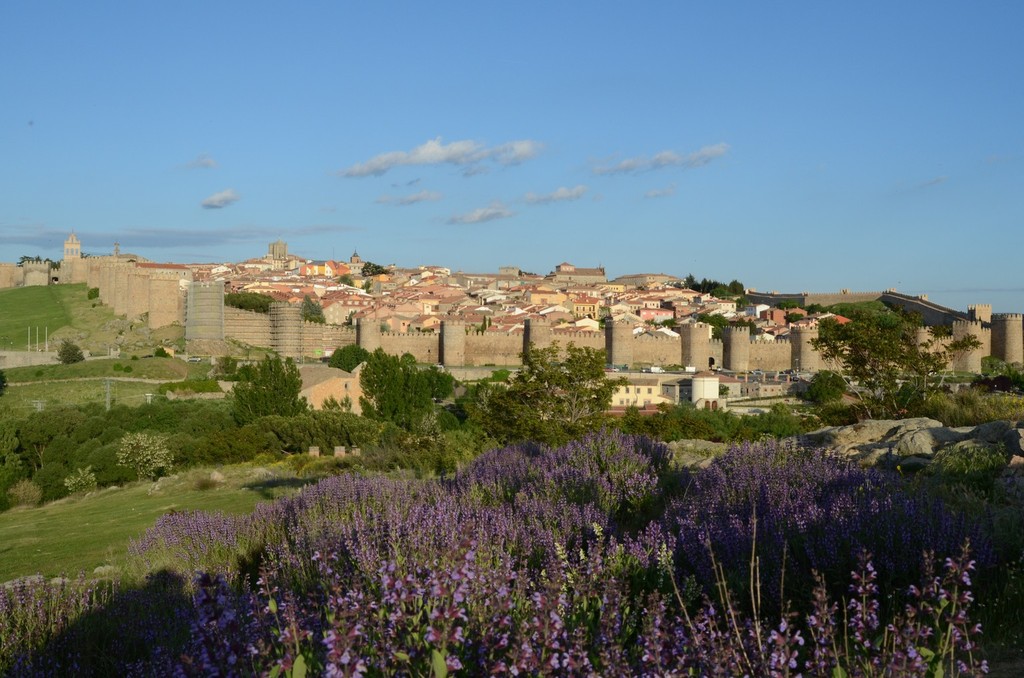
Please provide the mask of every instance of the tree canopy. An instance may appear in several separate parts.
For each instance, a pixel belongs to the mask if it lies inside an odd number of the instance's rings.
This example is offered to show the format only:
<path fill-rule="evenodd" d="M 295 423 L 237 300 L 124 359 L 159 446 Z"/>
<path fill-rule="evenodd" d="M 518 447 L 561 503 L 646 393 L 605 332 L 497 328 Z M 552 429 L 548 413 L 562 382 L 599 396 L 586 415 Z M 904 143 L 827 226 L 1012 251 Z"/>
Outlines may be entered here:
<path fill-rule="evenodd" d="M 303 320 L 321 324 L 325 324 L 326 320 L 322 306 L 319 301 L 312 298 L 306 294 L 301 305 L 301 316 Z"/>
<path fill-rule="evenodd" d="M 910 407 L 920 402 L 939 385 L 934 376 L 943 371 L 954 356 L 980 346 L 979 340 L 972 336 L 950 341 L 930 329 L 927 340 L 919 342 L 917 333 L 922 324 L 918 316 L 899 311 L 885 313 L 853 312 L 850 323 L 840 324 L 830 317 L 819 324 L 819 337 L 812 342 L 825 361 L 837 366 L 859 386 L 853 391 L 860 401 L 860 408 L 866 416 L 874 418 L 901 415 Z"/>
<path fill-rule="evenodd" d="M 368 355 L 360 375 L 360 385 L 363 393 L 360 403 L 364 416 L 393 423 L 407 430 L 413 430 L 434 408 L 434 400 L 447 397 L 452 393 L 453 380 L 449 374 L 442 372 L 435 367 L 424 369 L 418 367 L 414 357 L 407 353 L 399 357 L 385 353 L 381 348 Z"/>
<path fill-rule="evenodd" d="M 366 277 L 389 273 L 386 267 L 371 261 L 364 261 L 361 271 L 362 276 Z"/>
<path fill-rule="evenodd" d="M 253 292 L 239 292 L 225 294 L 224 301 L 225 305 L 245 310 L 268 314 L 273 301 L 273 297 Z"/>
<path fill-rule="evenodd" d="M 349 344 L 349 345 L 336 349 L 332 354 L 328 362 L 329 366 L 343 370 L 351 373 L 358 365 L 366 361 L 371 353 L 357 344 Z"/>
<path fill-rule="evenodd" d="M 57 352 L 57 358 L 60 363 L 65 365 L 80 362 L 84 360 L 84 355 L 80 347 L 76 344 L 68 340 L 63 340 L 60 345 Z"/>
<path fill-rule="evenodd" d="M 613 393 L 626 380 L 606 378 L 604 351 L 567 344 L 563 355 L 556 343 L 544 348 L 530 347 L 523 355 L 523 367 L 508 380 L 507 385 L 493 384 L 481 389 L 478 402 L 470 406 L 471 415 L 489 435 L 503 442 L 536 441 L 553 445 L 561 444 L 603 424 L 605 412 L 610 404 Z"/>
<path fill-rule="evenodd" d="M 242 425 L 264 416 L 275 415 L 291 416 L 300 414 L 308 410 L 306 400 L 300 396 L 302 381 L 297 367 L 290 358 L 283 361 L 276 357 L 268 357 L 256 365 L 244 365 L 238 369 L 239 380 L 233 388 L 233 398 L 232 411 L 237 422 Z"/>

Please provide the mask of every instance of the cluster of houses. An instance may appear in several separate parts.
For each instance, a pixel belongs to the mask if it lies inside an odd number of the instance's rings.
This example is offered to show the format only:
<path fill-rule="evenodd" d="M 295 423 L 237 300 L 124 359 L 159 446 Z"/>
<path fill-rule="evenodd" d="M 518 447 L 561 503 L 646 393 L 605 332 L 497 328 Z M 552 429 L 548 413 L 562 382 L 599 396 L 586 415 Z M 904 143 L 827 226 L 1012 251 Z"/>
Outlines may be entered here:
<path fill-rule="evenodd" d="M 384 271 L 364 276 L 365 263 L 356 253 L 346 262 L 308 260 L 283 254 L 278 248 L 277 257 L 269 256 L 230 265 L 192 266 L 196 281 L 224 281 L 229 292 L 256 292 L 284 302 L 299 303 L 308 298 L 319 303 L 329 324 L 352 324 L 356 319 L 369 318 L 391 332 L 437 332 L 443 319 L 458 319 L 487 333 L 522 333 L 526 319 L 546 318 L 559 332 L 599 333 L 607 320 L 633 324 L 635 333 L 649 332 L 677 336 L 672 327 L 716 316 L 729 323 L 743 322 L 751 327 L 754 339 L 770 342 L 789 333 L 793 327 L 815 327 L 822 314 L 812 315 L 800 309 L 777 309 L 763 304 L 738 307 L 737 301 L 686 288 L 681 279 L 665 274 L 631 274 L 608 280 L 603 268 L 580 268 L 563 262 L 547 275 L 527 273 L 513 267 L 504 267 L 495 274 L 464 273 L 439 266 L 408 268 L 373 266 Z"/>
<path fill-rule="evenodd" d="M 544 318 L 563 336 L 579 333 L 601 333 L 607 320 L 632 324 L 634 334 L 651 333 L 676 337 L 675 326 L 694 322 L 743 323 L 750 327 L 753 340 L 773 341 L 788 334 L 793 327 L 815 327 L 822 316 L 797 309 L 780 309 L 762 305 L 738 306 L 735 300 L 687 288 L 683 280 L 666 274 L 631 274 L 608 280 L 603 268 L 582 268 L 563 262 L 545 276 L 506 266 L 491 274 L 467 273 L 438 266 L 404 268 L 366 263 L 355 253 L 345 262 L 309 260 L 288 255 L 285 243 L 273 243 L 267 256 L 230 265 L 193 266 L 196 281 L 223 281 L 229 292 L 256 292 L 290 304 L 312 299 L 321 306 L 327 323 L 341 325 L 368 320 L 393 333 L 439 332 L 442 320 L 458 319 L 484 333 L 523 333 L 526 319 Z M 613 396 L 613 408 L 639 407 L 643 409 L 687 399 L 713 409 L 723 405 L 727 398 L 776 396 L 791 391 L 796 380 L 790 375 L 706 375 L 636 372 L 622 371 L 628 383 Z M 714 398 L 706 382 L 695 388 L 695 379 L 714 376 Z M 355 384 L 347 382 L 346 393 L 356 402 Z M 328 379 L 327 371 L 316 378 Z"/>

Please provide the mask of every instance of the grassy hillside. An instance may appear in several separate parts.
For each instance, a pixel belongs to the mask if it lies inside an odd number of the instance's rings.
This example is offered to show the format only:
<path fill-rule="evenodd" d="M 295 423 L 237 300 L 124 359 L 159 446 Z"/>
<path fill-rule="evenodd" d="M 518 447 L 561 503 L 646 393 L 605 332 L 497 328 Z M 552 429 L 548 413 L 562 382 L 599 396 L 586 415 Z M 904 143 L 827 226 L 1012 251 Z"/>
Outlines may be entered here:
<path fill-rule="evenodd" d="M 48 331 L 51 349 L 62 339 L 70 339 L 92 354 L 104 355 L 110 347 L 121 347 L 122 355 L 151 353 L 155 346 L 172 343 L 183 337 L 182 327 L 174 326 L 151 331 L 142 322 L 125 320 L 116 316 L 111 308 L 100 303 L 98 299 L 87 299 L 88 290 L 86 284 L 0 289 L 0 350 L 25 350 L 28 340 L 28 328 L 32 330 L 32 347 L 35 348 L 37 326 L 40 348 Z"/>
<path fill-rule="evenodd" d="M 9 384 L 1 404 L 23 413 L 35 407 L 35 401 L 43 401 L 47 407 L 58 405 L 75 405 L 106 402 L 106 379 L 111 378 L 111 398 L 113 403 L 136 405 L 146 403 L 146 393 L 156 393 L 158 383 L 179 381 L 189 378 L 205 378 L 210 370 L 209 364 L 187 363 L 179 359 L 154 357 L 136 360 L 114 359 L 90 360 L 70 365 L 46 365 L 11 368 L 4 370 Z"/>
<path fill-rule="evenodd" d="M 219 470 L 225 479 L 220 482 L 211 482 L 211 471 L 197 469 L 153 483 L 139 483 L 120 488 L 109 488 L 85 497 L 73 497 L 36 508 L 21 508 L 0 513 L 0 582 L 37 573 L 52 577 L 65 573 L 73 576 L 82 571 L 90 576 L 97 567 L 108 565 L 119 567 L 123 564 L 129 539 L 138 537 L 162 515 L 171 511 L 201 510 L 240 513 L 251 511 L 257 503 L 295 492 L 305 481 L 287 471 L 241 466 Z"/>
<path fill-rule="evenodd" d="M 81 304 L 88 308 L 91 303 L 86 298 L 85 284 L 71 286 L 49 286 L 31 287 L 0 290 L 0 347 L 6 350 L 15 349 L 25 349 L 28 339 L 28 328 L 32 328 L 32 343 L 35 344 L 35 331 L 38 326 L 40 342 L 43 340 L 45 327 L 51 335 L 58 330 L 72 325 L 72 318 L 79 306 L 78 296 Z"/>

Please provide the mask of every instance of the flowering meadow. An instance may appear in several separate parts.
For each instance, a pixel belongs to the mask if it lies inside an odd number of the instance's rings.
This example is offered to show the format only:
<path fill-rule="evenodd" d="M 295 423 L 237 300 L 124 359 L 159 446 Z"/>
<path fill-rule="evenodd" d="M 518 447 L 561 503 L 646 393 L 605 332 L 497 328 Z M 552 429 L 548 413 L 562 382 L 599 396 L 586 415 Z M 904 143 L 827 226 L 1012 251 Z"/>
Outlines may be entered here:
<path fill-rule="evenodd" d="M 820 451 L 775 442 L 737 447 L 699 472 L 674 468 L 664 445 L 643 438 L 602 431 L 555 449 L 527 444 L 487 452 L 451 478 L 406 480 L 350 475 L 331 477 L 291 498 L 263 504 L 247 517 L 184 511 L 166 515 L 130 546 L 131 559 L 146 576 L 139 584 L 25 581 L 0 590 L 0 671 L 13 675 L 340 676 L 375 675 L 647 675 L 776 676 L 981 675 L 987 668 L 978 650 L 982 630 L 970 617 L 974 596 L 984 596 L 983 576 L 1003 563 L 985 521 L 969 520 L 939 500 L 909 489 L 899 478 L 864 469 Z"/>

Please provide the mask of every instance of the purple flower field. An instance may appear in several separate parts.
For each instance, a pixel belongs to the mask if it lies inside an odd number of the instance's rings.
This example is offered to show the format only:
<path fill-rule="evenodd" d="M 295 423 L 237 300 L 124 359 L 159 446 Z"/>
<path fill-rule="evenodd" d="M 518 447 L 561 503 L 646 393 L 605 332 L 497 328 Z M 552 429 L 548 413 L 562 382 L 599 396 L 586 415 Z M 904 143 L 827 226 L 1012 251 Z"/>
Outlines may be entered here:
<path fill-rule="evenodd" d="M 984 525 L 972 523 L 934 499 L 909 492 L 898 478 L 862 469 L 821 452 L 771 443 L 736 448 L 701 472 L 673 470 L 666 447 L 646 439 L 602 432 L 557 449 L 523 445 L 488 452 L 454 477 L 429 482 L 348 475 L 329 478 L 291 498 L 261 505 L 246 518 L 184 511 L 165 516 L 131 546 L 131 556 L 155 574 L 139 585 L 26 582 L 0 591 L 0 672 L 12 675 L 485 675 L 737 675 L 768 676 L 979 675 L 986 669 L 977 650 L 981 629 L 968 617 L 974 596 L 971 576 L 1000 565 Z"/>

